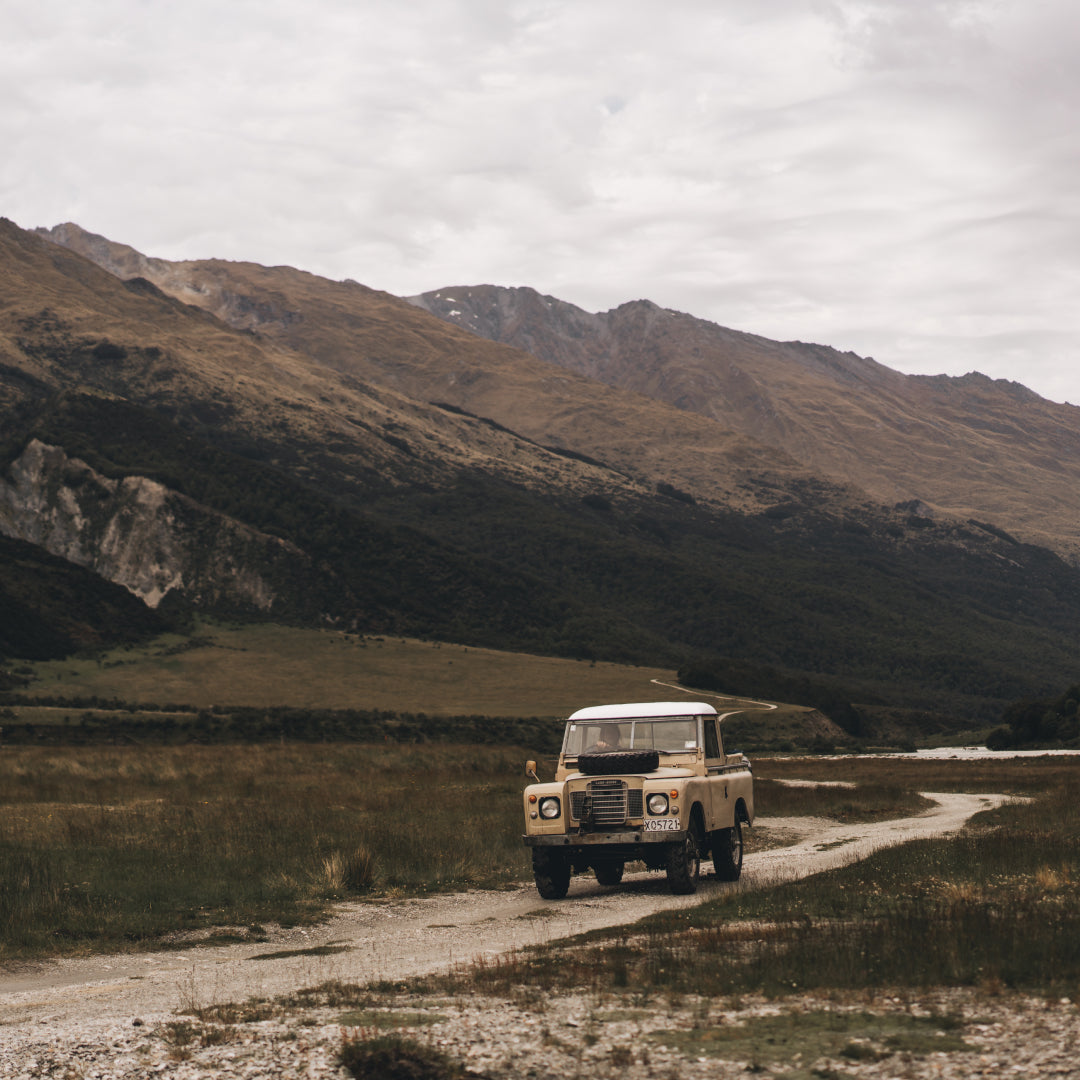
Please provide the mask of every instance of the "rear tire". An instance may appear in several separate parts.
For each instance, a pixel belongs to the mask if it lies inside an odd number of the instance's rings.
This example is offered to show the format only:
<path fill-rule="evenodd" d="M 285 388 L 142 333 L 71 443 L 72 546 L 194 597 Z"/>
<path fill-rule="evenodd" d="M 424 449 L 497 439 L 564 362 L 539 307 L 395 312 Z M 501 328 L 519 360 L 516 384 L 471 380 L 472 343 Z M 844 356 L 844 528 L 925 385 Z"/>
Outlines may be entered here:
<path fill-rule="evenodd" d="M 716 830 L 711 836 L 714 867 L 717 879 L 727 881 L 736 881 L 740 879 L 743 860 L 743 845 L 741 823 L 737 817 L 732 828 Z"/>
<path fill-rule="evenodd" d="M 694 832 L 690 829 L 683 840 L 672 844 L 667 851 L 666 875 L 671 892 L 677 895 L 687 895 L 695 892 L 700 875 L 700 849 Z"/>
<path fill-rule="evenodd" d="M 616 886 L 620 884 L 624 873 L 624 862 L 620 860 L 613 860 L 600 863 L 594 866 L 594 872 L 597 882 L 604 886 Z"/>
<path fill-rule="evenodd" d="M 533 848 L 532 857 L 535 884 L 539 895 L 546 900 L 560 900 L 566 896 L 571 875 L 571 865 L 569 860 L 564 854 L 542 848 Z"/>

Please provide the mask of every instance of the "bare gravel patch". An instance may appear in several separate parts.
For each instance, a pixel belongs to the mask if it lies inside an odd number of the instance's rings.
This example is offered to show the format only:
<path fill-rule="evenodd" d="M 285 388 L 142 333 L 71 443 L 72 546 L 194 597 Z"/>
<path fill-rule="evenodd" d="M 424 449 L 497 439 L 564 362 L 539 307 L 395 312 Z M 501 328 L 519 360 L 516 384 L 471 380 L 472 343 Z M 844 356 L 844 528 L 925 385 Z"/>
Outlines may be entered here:
<path fill-rule="evenodd" d="M 596 1076 L 637 1080 L 763 1076 L 792 1078 L 943 1078 L 1080 1077 L 1080 1010 L 1071 1001 L 1046 1001 L 1018 995 L 990 995 L 972 990 L 942 990 L 911 997 L 885 994 L 857 997 L 802 995 L 777 1003 L 748 997 L 735 1002 L 656 1000 L 634 1008 L 604 997 L 569 995 L 527 1005 L 505 1000 L 471 997 L 418 1005 L 414 1000 L 388 1004 L 389 1025 L 373 1023 L 368 1032 L 395 1030 L 444 1051 L 480 1076 L 496 1078 Z M 89 1077 L 118 1080 L 163 1076 L 184 1080 L 211 1077 L 346 1078 L 337 1058 L 344 1038 L 357 1034 L 339 1009 L 320 1008 L 251 1023 L 221 1024 L 182 1020 L 106 1020 L 84 1028 L 77 1038 L 53 1033 L 45 1023 L 21 1042 L 18 1058 L 4 1049 L 0 1075 L 18 1080 L 45 1077 Z M 919 1038 L 906 1042 L 886 1034 L 899 1021 L 921 1021 Z M 790 1039 L 747 1038 L 764 1020 L 771 1031 L 791 1030 Z M 813 1032 L 823 1026 L 838 1029 L 824 1048 Z M 432 1022 L 414 1022 L 429 1011 Z M 413 1014 L 400 1022 L 403 1007 Z"/>

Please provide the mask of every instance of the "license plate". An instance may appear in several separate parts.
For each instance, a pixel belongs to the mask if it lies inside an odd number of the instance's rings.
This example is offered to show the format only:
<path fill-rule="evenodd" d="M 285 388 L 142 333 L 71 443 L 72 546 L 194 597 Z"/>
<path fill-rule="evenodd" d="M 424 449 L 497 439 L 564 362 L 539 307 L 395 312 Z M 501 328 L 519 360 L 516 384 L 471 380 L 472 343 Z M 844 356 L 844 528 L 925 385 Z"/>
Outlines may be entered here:
<path fill-rule="evenodd" d="M 679 831 L 679 823 L 677 819 L 673 818 L 658 818 L 654 819 L 647 819 L 644 823 L 644 831 L 653 832 L 672 832 Z"/>

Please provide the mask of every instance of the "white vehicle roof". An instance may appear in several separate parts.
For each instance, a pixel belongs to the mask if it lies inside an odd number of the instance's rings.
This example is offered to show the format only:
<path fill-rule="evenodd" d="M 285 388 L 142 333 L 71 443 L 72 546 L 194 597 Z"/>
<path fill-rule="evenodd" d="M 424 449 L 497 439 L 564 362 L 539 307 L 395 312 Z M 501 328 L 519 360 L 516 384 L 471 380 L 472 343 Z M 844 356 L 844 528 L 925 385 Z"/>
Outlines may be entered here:
<path fill-rule="evenodd" d="M 716 715 L 716 710 L 706 703 L 680 701 L 678 702 L 653 702 L 618 704 L 588 707 L 576 711 L 569 717 L 569 721 L 604 720 L 612 720 L 638 718 L 680 717 L 694 715 Z"/>

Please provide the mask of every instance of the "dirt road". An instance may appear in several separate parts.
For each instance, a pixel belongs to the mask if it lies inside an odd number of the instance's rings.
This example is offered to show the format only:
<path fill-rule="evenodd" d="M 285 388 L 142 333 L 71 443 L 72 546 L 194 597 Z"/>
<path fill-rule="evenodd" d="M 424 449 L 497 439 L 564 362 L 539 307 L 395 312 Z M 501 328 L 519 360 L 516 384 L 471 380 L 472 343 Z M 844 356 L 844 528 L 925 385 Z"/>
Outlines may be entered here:
<path fill-rule="evenodd" d="M 251 997 L 271 998 L 333 979 L 359 983 L 377 979 L 394 979 L 445 968 L 461 962 L 595 928 L 628 923 L 660 909 L 691 905 L 724 890 L 764 888 L 861 859 L 877 848 L 915 838 L 947 834 L 960 828 L 973 814 L 1005 802 L 1005 796 L 926 793 L 937 805 L 919 816 L 873 824 L 846 825 L 805 818 L 760 820 L 759 825 L 800 839 L 788 846 L 747 854 L 742 881 L 732 886 L 707 876 L 695 897 L 672 897 L 662 874 L 629 874 L 619 889 L 602 888 L 590 877 L 574 877 L 567 899 L 556 903 L 542 901 L 531 886 L 496 892 L 472 892 L 411 900 L 343 904 L 326 924 L 311 929 L 271 931 L 269 942 L 56 961 L 0 971 L 0 1020 L 4 1041 L 13 1050 L 20 1039 L 41 1039 L 41 1023 L 53 1031 L 100 1029 L 109 1023 L 160 1020 L 186 1006 L 243 1001 Z M 302 952 L 321 946 L 339 950 L 323 956 Z M 283 952 L 295 955 L 264 959 L 266 954 Z"/>

